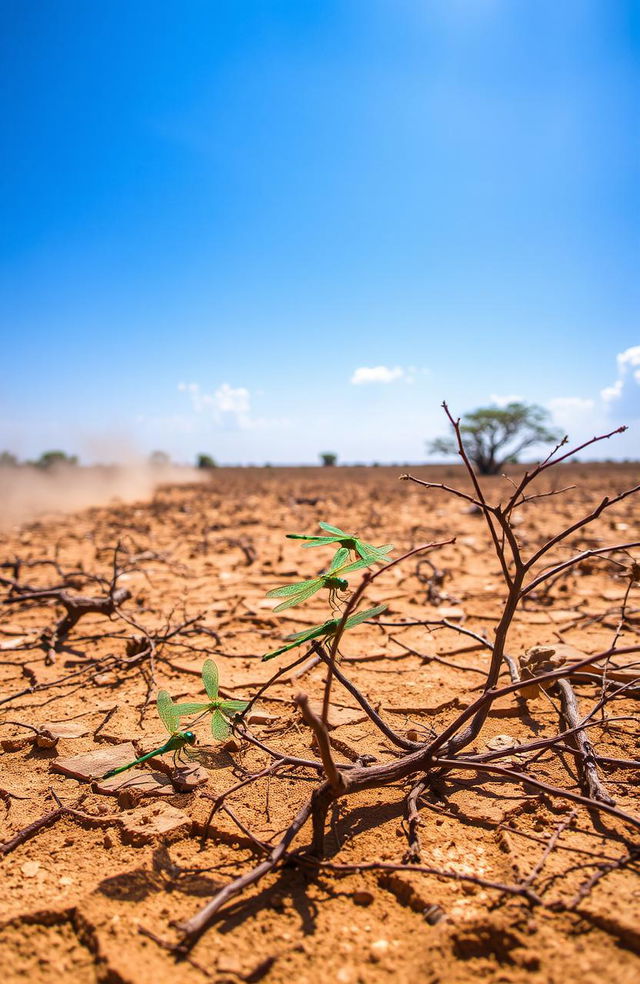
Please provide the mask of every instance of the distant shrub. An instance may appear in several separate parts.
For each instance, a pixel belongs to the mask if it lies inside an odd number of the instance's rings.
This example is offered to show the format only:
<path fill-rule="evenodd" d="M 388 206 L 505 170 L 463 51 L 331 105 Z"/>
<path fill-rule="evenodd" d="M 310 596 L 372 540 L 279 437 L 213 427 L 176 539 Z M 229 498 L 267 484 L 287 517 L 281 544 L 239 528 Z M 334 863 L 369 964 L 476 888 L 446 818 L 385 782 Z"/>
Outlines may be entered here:
<path fill-rule="evenodd" d="M 212 469 L 217 467 L 217 463 L 213 457 L 207 454 L 201 454 L 203 453 L 197 455 L 196 464 L 199 469 Z"/>
<path fill-rule="evenodd" d="M 149 462 L 152 467 L 159 468 L 168 466 L 171 462 L 170 456 L 166 452 L 155 450 L 149 455 Z"/>
<path fill-rule="evenodd" d="M 331 467 L 336 465 L 337 461 L 337 454 L 333 452 L 324 452 L 319 455 L 323 467 Z"/>
<path fill-rule="evenodd" d="M 78 457 L 75 455 L 69 455 L 63 451 L 59 450 L 51 450 L 42 453 L 38 459 L 33 464 L 37 467 L 43 469 L 48 469 L 57 466 L 76 466 L 78 463 Z"/>
<path fill-rule="evenodd" d="M 0 453 L 0 467 L 17 467 L 19 463 L 17 456 L 8 451 L 4 451 Z"/>

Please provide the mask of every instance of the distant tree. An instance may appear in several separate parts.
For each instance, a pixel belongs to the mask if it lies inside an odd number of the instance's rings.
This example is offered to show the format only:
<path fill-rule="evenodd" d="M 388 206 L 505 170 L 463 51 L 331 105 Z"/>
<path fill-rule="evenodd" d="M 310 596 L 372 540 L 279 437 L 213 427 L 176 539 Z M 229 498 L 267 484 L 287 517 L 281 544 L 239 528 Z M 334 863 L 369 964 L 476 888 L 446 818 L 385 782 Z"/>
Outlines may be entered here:
<path fill-rule="evenodd" d="M 200 469 L 212 469 L 217 467 L 217 464 L 214 458 L 207 454 L 202 453 L 197 455 L 196 465 Z"/>
<path fill-rule="evenodd" d="M 17 457 L 13 453 L 6 451 L 0 452 L 0 467 L 17 467 L 19 463 Z"/>
<path fill-rule="evenodd" d="M 171 462 L 170 456 L 166 452 L 155 450 L 149 455 L 149 462 L 152 467 L 159 468 L 168 466 Z"/>
<path fill-rule="evenodd" d="M 545 409 L 537 405 L 513 402 L 502 408 L 493 406 L 482 407 L 463 415 L 460 426 L 460 432 L 467 454 L 480 473 L 484 475 L 499 474 L 506 464 L 517 462 L 520 454 L 527 448 L 537 444 L 557 443 L 561 439 L 561 435 L 547 426 L 549 415 Z M 458 453 L 457 443 L 453 437 L 435 439 L 428 444 L 429 453 L 450 456 Z"/>
<path fill-rule="evenodd" d="M 337 454 L 333 452 L 324 452 L 319 455 L 321 462 L 324 467 L 328 467 L 335 466 L 337 462 Z"/>
<path fill-rule="evenodd" d="M 63 451 L 59 450 L 51 450 L 43 453 L 40 456 L 33 464 L 37 467 L 43 469 L 48 469 L 57 466 L 76 466 L 79 458 L 75 455 L 69 455 Z"/>

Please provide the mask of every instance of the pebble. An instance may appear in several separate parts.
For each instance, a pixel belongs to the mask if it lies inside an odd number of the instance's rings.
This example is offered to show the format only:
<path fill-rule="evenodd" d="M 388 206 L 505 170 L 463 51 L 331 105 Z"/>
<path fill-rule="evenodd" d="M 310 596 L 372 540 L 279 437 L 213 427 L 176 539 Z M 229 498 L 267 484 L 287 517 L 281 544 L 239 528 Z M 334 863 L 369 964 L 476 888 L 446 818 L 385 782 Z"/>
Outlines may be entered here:
<path fill-rule="evenodd" d="M 370 949 L 370 956 L 372 960 L 376 962 L 382 959 L 387 953 L 389 949 L 389 942 L 385 939 L 378 939 L 371 944 Z"/>
<path fill-rule="evenodd" d="M 355 904 L 361 906 L 369 906 L 373 902 L 374 898 L 373 894 L 371 892 L 364 890 L 360 890 L 354 892 L 352 897 Z"/>
<path fill-rule="evenodd" d="M 21 872 L 25 878 L 32 878 L 36 876 L 39 871 L 41 866 L 39 861 L 29 861 L 24 863 L 21 867 Z"/>

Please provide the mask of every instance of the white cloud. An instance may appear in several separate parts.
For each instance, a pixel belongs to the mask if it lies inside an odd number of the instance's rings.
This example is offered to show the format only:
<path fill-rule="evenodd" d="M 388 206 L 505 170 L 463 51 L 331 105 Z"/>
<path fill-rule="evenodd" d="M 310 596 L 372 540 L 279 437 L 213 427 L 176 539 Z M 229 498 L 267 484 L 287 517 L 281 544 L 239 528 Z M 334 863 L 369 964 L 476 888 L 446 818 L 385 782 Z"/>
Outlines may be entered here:
<path fill-rule="evenodd" d="M 272 427 L 290 427 L 290 421 L 285 418 L 275 418 L 253 417 L 251 410 L 251 393 L 246 387 L 234 387 L 225 381 L 211 393 L 205 393 L 197 382 L 185 383 L 181 381 L 178 385 L 178 390 L 187 394 L 195 414 L 211 422 L 217 427 L 225 431 L 250 430 Z"/>
<path fill-rule="evenodd" d="M 593 399 L 578 397 L 558 397 L 548 401 L 547 406 L 555 422 L 569 433 L 573 433 L 583 425 L 593 420 L 595 413 L 595 403 Z"/>
<path fill-rule="evenodd" d="M 178 390 L 188 394 L 193 409 L 196 414 L 209 416 L 214 423 L 226 429 L 248 429 L 259 423 L 250 416 L 251 407 L 250 391 L 243 387 L 234 388 L 228 383 L 223 383 L 212 393 L 203 392 L 199 384 L 194 382 L 178 384 Z"/>
<path fill-rule="evenodd" d="M 623 394 L 629 370 L 632 369 L 632 376 L 636 383 L 640 385 L 640 345 L 636 345 L 628 348 L 617 356 L 618 377 L 611 386 L 604 387 L 601 391 L 601 397 L 606 404 L 611 404 L 612 402 L 620 400 Z"/>
<path fill-rule="evenodd" d="M 408 384 L 414 383 L 418 375 L 429 375 L 429 369 L 412 366 L 404 367 L 399 366 L 391 367 L 381 365 L 373 367 L 360 367 L 355 369 L 349 382 L 354 385 L 362 385 L 379 383 L 388 384 L 400 380 Z"/>
<path fill-rule="evenodd" d="M 364 367 L 356 368 L 351 378 L 350 382 L 354 385 L 360 385 L 372 383 L 383 383 L 388 384 L 404 377 L 406 371 L 400 367 L 396 367 L 392 368 L 380 365 L 376 367 Z"/>
<path fill-rule="evenodd" d="M 505 407 L 509 404 L 522 402 L 524 398 L 520 395 L 509 395 L 503 396 L 492 394 L 491 397 L 491 402 L 501 408 Z"/>

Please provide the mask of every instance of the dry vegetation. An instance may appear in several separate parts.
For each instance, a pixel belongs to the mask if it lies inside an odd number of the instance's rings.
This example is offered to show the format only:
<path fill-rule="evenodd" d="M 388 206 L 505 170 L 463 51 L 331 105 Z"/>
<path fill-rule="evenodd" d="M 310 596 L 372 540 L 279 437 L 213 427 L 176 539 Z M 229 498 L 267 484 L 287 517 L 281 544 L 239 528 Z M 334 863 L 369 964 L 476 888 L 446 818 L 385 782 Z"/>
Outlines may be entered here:
<path fill-rule="evenodd" d="M 112 506 L 33 523 L 3 535 L 0 646 L 2 773 L 0 793 L 5 810 L 0 951 L 7 980 L 170 981 L 340 982 L 415 981 L 630 981 L 639 976 L 638 676 L 638 495 L 600 505 L 638 483 L 637 468 L 567 464 L 543 473 L 509 515 L 487 512 L 464 468 L 418 469 L 414 478 L 456 488 L 457 494 L 398 480 L 398 469 L 218 470 L 207 485 L 162 488 L 149 503 Z M 332 649 L 313 646 L 264 664 L 259 658 L 285 635 L 328 617 L 323 597 L 276 616 L 267 589 L 323 570 L 326 557 L 284 539 L 283 533 L 312 531 L 321 518 L 410 556 L 362 585 L 362 602 L 389 605 L 384 616 L 345 635 L 332 681 L 328 730 L 317 713 L 326 691 Z M 172 775 L 169 760 L 123 776 L 113 785 L 74 779 L 69 757 L 97 751 L 107 756 L 125 741 L 144 752 L 161 738 L 153 701 L 158 686 L 180 699 L 199 695 L 201 662 L 210 655 L 218 662 L 224 696 L 259 697 L 229 743 L 211 752 L 208 771 Z M 507 502 L 523 473 L 514 468 L 509 477 L 482 480 L 487 503 Z M 594 513 L 527 570 L 519 568 L 557 534 Z M 546 681 L 522 690 L 520 658 Z M 440 547 L 413 553 L 417 546 L 454 539 Z M 540 495 L 575 484 L 562 495 Z"/>

